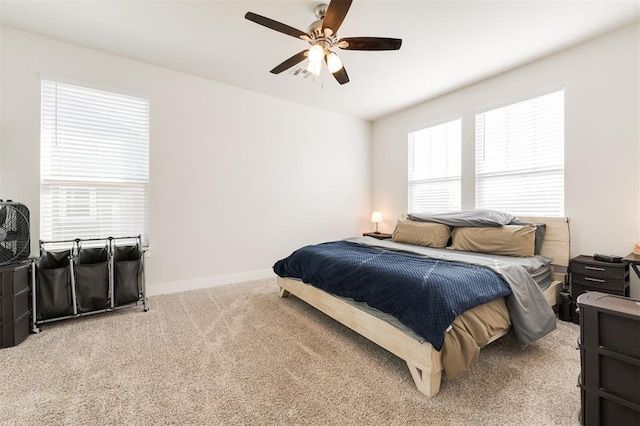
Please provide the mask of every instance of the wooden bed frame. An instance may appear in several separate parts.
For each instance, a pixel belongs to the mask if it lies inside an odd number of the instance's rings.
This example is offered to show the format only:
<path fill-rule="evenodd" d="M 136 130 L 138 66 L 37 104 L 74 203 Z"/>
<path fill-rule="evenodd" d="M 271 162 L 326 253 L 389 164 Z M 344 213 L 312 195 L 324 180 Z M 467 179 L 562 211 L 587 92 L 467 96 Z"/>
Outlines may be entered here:
<path fill-rule="evenodd" d="M 292 294 L 402 359 L 406 362 L 418 390 L 429 397 L 433 397 L 439 392 L 443 367 L 440 352 L 435 350 L 429 342 L 420 343 L 394 326 L 324 291 L 295 279 L 278 277 L 279 295 L 283 298 Z M 525 221 L 546 223 L 546 232 L 541 251 L 542 255 L 553 258 L 553 283 L 544 293 L 551 307 L 556 305 L 561 285 L 566 282 L 566 269 L 570 256 L 569 218 L 520 217 Z M 493 341 L 505 334 L 500 334 L 494 337 Z"/>

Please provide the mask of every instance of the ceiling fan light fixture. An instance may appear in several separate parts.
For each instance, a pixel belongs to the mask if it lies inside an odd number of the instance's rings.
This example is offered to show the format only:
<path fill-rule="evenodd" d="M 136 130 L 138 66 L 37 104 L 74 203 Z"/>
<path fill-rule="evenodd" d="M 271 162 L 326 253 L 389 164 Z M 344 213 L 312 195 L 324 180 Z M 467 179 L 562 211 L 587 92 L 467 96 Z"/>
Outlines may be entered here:
<path fill-rule="evenodd" d="M 324 56 L 324 49 L 319 45 L 317 44 L 312 46 L 309 50 L 308 54 L 308 58 L 311 63 L 315 63 L 320 64 L 321 61 Z"/>
<path fill-rule="evenodd" d="M 328 4 L 318 4 L 314 10 L 318 19 L 309 26 L 306 32 L 266 17 L 250 12 L 245 13 L 245 19 L 270 29 L 309 43 L 310 49 L 299 52 L 269 71 L 274 74 L 278 74 L 308 59 L 305 75 L 305 78 L 309 73 L 320 76 L 322 60 L 326 63 L 328 69 L 339 84 L 344 85 L 350 81 L 347 72 L 338 56 L 330 50 L 335 47 L 346 50 L 367 51 L 384 51 L 401 49 L 402 39 L 381 37 L 351 37 L 339 39 L 337 34 L 353 0 L 330 0 Z"/>
<path fill-rule="evenodd" d="M 326 59 L 328 68 L 331 73 L 334 73 L 338 71 L 343 68 L 343 64 L 338 56 L 333 52 L 329 52 L 327 55 Z"/>
<path fill-rule="evenodd" d="M 307 71 L 317 76 L 320 76 L 321 70 L 321 63 L 319 62 L 312 62 L 310 60 L 306 68 Z"/>

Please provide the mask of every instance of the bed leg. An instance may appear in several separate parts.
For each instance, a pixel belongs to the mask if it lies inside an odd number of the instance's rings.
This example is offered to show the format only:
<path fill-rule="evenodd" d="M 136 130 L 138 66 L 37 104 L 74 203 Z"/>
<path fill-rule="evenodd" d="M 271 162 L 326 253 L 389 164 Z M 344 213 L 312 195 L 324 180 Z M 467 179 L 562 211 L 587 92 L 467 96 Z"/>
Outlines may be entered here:
<path fill-rule="evenodd" d="M 285 289 L 283 287 L 279 287 L 279 297 L 284 298 L 288 297 L 290 293 Z"/>
<path fill-rule="evenodd" d="M 412 365 L 407 362 L 407 365 L 418 390 L 422 393 L 430 397 L 436 396 L 440 389 L 442 371 L 440 370 L 434 373 L 430 372 L 431 371 L 421 369 Z"/>

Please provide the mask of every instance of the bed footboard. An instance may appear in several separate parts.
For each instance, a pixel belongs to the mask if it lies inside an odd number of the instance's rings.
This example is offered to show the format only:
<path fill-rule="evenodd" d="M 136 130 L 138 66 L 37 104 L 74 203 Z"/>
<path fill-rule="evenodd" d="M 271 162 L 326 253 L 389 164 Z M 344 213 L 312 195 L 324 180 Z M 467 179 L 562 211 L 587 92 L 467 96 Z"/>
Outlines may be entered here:
<path fill-rule="evenodd" d="M 442 365 L 441 354 L 432 347 L 428 342 L 420 343 L 390 324 L 367 313 L 319 289 L 298 280 L 278 277 L 279 295 L 284 298 L 292 294 L 344 325 L 404 360 L 419 391 L 430 397 L 434 396 L 439 392 L 442 374 Z"/>

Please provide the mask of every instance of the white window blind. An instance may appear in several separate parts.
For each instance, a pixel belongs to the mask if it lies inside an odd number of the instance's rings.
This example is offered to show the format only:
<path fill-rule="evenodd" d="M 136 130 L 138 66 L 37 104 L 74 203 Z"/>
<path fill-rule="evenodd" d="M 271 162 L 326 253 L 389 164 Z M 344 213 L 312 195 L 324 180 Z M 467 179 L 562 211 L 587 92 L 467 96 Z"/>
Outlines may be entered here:
<path fill-rule="evenodd" d="M 53 241 L 81 238 L 127 237 L 141 234 L 144 244 L 148 244 L 149 154 L 149 103 L 147 99 L 46 80 L 42 80 L 41 123 L 41 240 Z"/>
<path fill-rule="evenodd" d="M 459 211 L 461 207 L 461 119 L 457 119 L 408 134 L 408 213 L 414 213 Z"/>
<path fill-rule="evenodd" d="M 506 211 L 518 215 L 543 216 L 563 216 L 564 212 L 564 89 L 541 96 L 495 109 L 476 115 L 476 207 Z"/>

